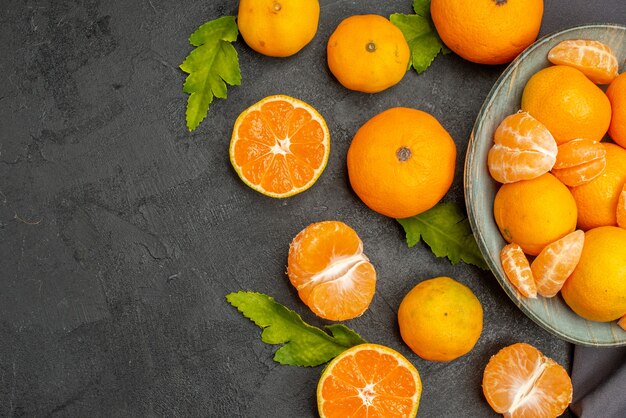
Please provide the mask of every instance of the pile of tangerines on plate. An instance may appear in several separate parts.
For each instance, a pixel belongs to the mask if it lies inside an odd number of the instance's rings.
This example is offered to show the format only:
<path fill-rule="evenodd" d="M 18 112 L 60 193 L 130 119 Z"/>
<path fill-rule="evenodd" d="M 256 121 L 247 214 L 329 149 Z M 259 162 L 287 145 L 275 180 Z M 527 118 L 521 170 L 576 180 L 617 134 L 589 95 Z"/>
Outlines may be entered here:
<path fill-rule="evenodd" d="M 552 296 L 559 291 L 578 314 L 594 320 L 614 320 L 626 314 L 625 280 L 626 230 L 609 225 L 626 224 L 626 151 L 619 145 L 599 142 L 607 131 L 618 144 L 626 145 L 626 74 L 617 77 L 617 64 L 608 47 L 592 41 L 575 41 L 559 45 L 549 55 L 555 65 L 536 74 L 528 83 L 521 105 L 522 111 L 505 119 L 497 130 L 488 163 L 492 176 L 503 184 L 494 202 L 494 215 L 504 237 L 511 243 L 502 250 L 502 263 L 512 282 L 524 296 Z M 439 202 L 452 184 L 457 151 L 452 137 L 432 115 L 416 109 L 391 108 L 366 121 L 355 134 L 346 156 L 350 183 L 357 196 L 372 210 L 393 218 L 407 218 L 424 212 Z M 314 184 L 327 164 L 330 148 L 330 132 L 322 115 L 310 105 L 292 97 L 277 95 L 264 98 L 241 113 L 234 125 L 229 154 L 234 169 L 245 184 L 266 196 L 284 198 L 304 191 Z M 334 321 L 352 319 L 366 312 L 375 292 L 376 272 L 356 232 L 346 224 L 333 220 L 312 224 L 296 235 L 289 248 L 287 274 L 302 300 L 317 316 Z M 349 349 L 331 361 L 322 374 L 317 390 L 319 414 L 323 417 L 397 417 L 416 416 L 422 387 L 418 371 L 400 352 L 375 344 L 362 344 Z M 543 13 L 543 0 L 431 0 L 430 12 L 439 36 L 448 47 L 467 60 L 485 64 L 508 63 L 537 38 Z M 483 309 L 470 288 L 446 276 L 422 281 L 405 296 L 397 313 L 402 339 L 418 356 L 431 361 L 451 361 L 472 350 L 483 328 Z M 528 344 L 518 343 L 502 349 L 491 358 L 483 374 L 483 393 L 494 410 L 509 417 L 557 417 L 571 403 L 572 385 L 565 369 Z M 411 52 L 402 32 L 386 18 L 378 15 L 358 15 L 343 19 L 327 42 L 327 63 L 333 75 L 346 88 L 372 94 L 396 85 L 407 72 Z M 237 22 L 242 37 L 253 50 L 275 58 L 293 55 L 311 41 L 317 30 L 320 8 L 317 0 L 240 0 Z M 614 296 L 612 302 L 599 307 L 590 280 L 603 279 Z M 612 83 L 606 94 L 593 83 Z M 575 274 L 560 288 L 577 265 Z M 537 256 L 530 265 L 526 255 Z M 574 231 L 576 226 L 589 232 Z"/>
<path fill-rule="evenodd" d="M 560 43 L 550 50 L 548 58 L 553 65 L 539 71 L 529 79 L 523 91 L 520 112 L 505 118 L 495 132 L 493 146 L 488 153 L 488 167 L 493 178 L 502 184 L 494 200 L 494 217 L 503 237 L 510 243 L 501 250 L 501 261 L 506 275 L 522 296 L 533 298 L 554 296 L 560 291 L 566 303 L 579 315 L 588 320 L 605 322 L 618 320 L 626 329 L 626 139 L 626 72 L 618 76 L 618 61 L 608 46 L 594 40 L 568 40 Z M 607 131 L 615 143 L 601 142 Z M 605 93 L 596 84 L 609 85 Z M 531 263 L 526 255 L 535 257 Z"/>

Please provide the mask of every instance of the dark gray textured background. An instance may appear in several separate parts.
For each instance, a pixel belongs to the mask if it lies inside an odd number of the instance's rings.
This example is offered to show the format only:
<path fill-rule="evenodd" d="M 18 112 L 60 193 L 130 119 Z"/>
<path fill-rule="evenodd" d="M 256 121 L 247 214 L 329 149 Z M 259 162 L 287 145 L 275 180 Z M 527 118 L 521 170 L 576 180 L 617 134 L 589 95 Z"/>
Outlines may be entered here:
<path fill-rule="evenodd" d="M 247 289 L 268 293 L 314 324 L 323 324 L 301 303 L 284 275 L 289 241 L 311 221 L 342 219 L 358 232 L 379 275 L 377 293 L 369 310 L 360 318 L 346 322 L 368 340 L 396 348 L 418 366 L 424 385 L 419 417 L 495 416 L 483 398 L 480 383 L 487 358 L 506 345 L 519 341 L 531 343 L 569 369 L 572 347 L 537 327 L 514 306 L 489 272 L 435 258 L 422 243 L 408 250 L 399 224 L 367 209 L 349 188 L 345 165 L 346 149 L 357 128 L 372 116 L 394 105 L 414 107 L 433 113 L 454 138 L 458 148 L 456 178 L 446 200 L 463 205 L 462 166 L 472 124 L 487 93 L 504 67 L 477 66 L 454 55 L 439 57 L 421 77 L 411 70 L 398 86 L 373 96 L 349 91 L 334 81 L 325 64 L 325 42 L 338 23 L 351 14 L 411 12 L 411 1 L 323 0 L 319 31 L 310 45 L 291 59 L 269 59 L 250 50 L 241 40 L 236 43 L 243 73 L 243 86 L 230 89 L 228 101 L 215 101 L 208 117 L 192 135 L 184 127 L 185 96 L 181 90 L 185 76 L 177 67 L 191 49 L 186 39 L 201 23 L 237 11 L 237 1 L 93 0 L 3 0 L 0 4 L 0 404 L 0 416 L 184 416 L 307 417 L 316 415 L 315 388 L 322 368 L 286 367 L 271 361 L 275 348 L 260 343 L 259 330 L 224 301 L 228 292 Z M 328 167 L 313 188 L 288 200 L 269 199 L 247 188 L 235 175 L 227 156 L 233 121 L 242 110 L 265 96 L 279 93 L 291 95 L 311 103 L 326 117 L 333 139 Z M 451 363 L 423 362 L 401 342 L 396 322 L 396 310 L 404 294 L 420 280 L 446 274 L 470 286 L 485 307 L 485 328 L 473 352 Z M 621 0 L 546 1 L 542 35 L 576 24 L 626 21 L 626 4 Z"/>

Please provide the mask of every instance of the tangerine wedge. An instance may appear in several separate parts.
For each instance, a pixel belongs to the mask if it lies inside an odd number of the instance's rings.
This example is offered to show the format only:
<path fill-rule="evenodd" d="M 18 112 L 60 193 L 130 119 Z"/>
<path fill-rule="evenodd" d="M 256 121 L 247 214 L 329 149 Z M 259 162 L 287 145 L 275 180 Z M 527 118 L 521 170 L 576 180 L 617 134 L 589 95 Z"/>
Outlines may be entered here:
<path fill-rule="evenodd" d="M 619 196 L 618 200 L 616 217 L 618 226 L 622 228 L 626 228 L 626 183 L 625 183 Z"/>
<path fill-rule="evenodd" d="M 602 174 L 606 166 L 606 150 L 599 142 L 586 139 L 575 139 L 559 146 L 555 164 L 552 170 L 552 174 L 556 176 L 559 180 L 568 186 L 573 187 L 581 185 L 589 182 Z"/>
<path fill-rule="evenodd" d="M 303 230 L 293 239 L 289 250 L 287 274 L 292 284 L 296 288 L 301 299 L 316 315 L 329 320 L 340 321 L 354 318 L 363 314 L 368 307 L 375 293 L 376 279 L 375 269 L 363 252 L 363 244 L 355 231 L 343 222 L 335 221 L 326 221 L 312 224 Z"/>
<path fill-rule="evenodd" d="M 534 278 L 527 258 L 521 247 L 517 244 L 513 243 L 505 246 L 501 249 L 500 257 L 503 269 L 508 279 L 521 295 L 531 298 L 536 298 L 537 294 L 537 290 Z"/>
<path fill-rule="evenodd" d="M 376 417 L 395 418 L 415 417 L 417 413 L 422 389 L 421 379 L 417 370 L 406 358 L 393 349 L 378 344 L 361 344 L 348 349 L 331 361 L 323 372 L 317 387 L 317 401 L 320 418 L 372 418 Z"/>
<path fill-rule="evenodd" d="M 576 267 L 580 258 L 582 252 L 584 241 L 584 232 L 581 230 L 577 230 L 545 247 L 530 265 L 537 288 L 537 292 L 542 296 L 547 297 L 553 297 L 558 293 L 567 279 Z"/>
<path fill-rule="evenodd" d="M 230 159 L 235 170 L 244 183 L 253 189 L 267 196 L 279 198 L 291 196 L 306 190 L 314 184 L 327 164 L 330 148 L 330 135 L 325 120 L 312 106 L 300 100 L 285 95 L 274 95 L 263 99 L 242 112 L 235 122 L 230 145 Z"/>
<path fill-rule="evenodd" d="M 484 371 L 482 386 L 484 395 L 492 408 L 497 412 L 509 418 L 550 418 L 560 416 L 571 402 L 573 389 L 570 378 L 565 369 L 553 360 L 545 356 L 537 349 L 527 343 L 516 343 L 501 350 L 490 359 Z"/>
<path fill-rule="evenodd" d="M 622 329 L 626 330 L 626 315 L 625 315 L 619 319 L 617 323 Z"/>
<path fill-rule="evenodd" d="M 609 84 L 618 74 L 618 62 L 616 57 L 608 46 L 598 41 L 590 40 L 567 40 L 561 42 L 550 50 L 548 56 L 548 60 L 555 65 L 565 65 L 573 67 L 579 70 L 589 78 L 593 82 L 597 84 Z"/>
<path fill-rule="evenodd" d="M 494 135 L 494 144 L 488 154 L 488 166 L 491 176 L 500 183 L 510 183 L 522 180 L 529 180 L 540 176 L 551 170 L 555 162 L 557 154 L 557 144 L 552 135 L 544 125 L 526 112 L 519 112 L 505 118 L 498 127 Z"/>

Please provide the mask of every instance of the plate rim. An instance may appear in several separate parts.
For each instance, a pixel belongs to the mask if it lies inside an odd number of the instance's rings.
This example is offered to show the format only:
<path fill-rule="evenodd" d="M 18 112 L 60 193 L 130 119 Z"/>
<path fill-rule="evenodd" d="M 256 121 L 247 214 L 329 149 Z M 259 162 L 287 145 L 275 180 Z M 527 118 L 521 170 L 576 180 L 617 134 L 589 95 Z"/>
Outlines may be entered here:
<path fill-rule="evenodd" d="M 480 250 L 492 274 L 511 300 L 527 317 L 547 331 L 568 342 L 578 345 L 594 347 L 616 347 L 626 345 L 626 340 L 622 342 L 614 341 L 602 342 L 576 339 L 551 325 L 541 317 L 521 303 L 510 286 L 505 285 L 497 273 L 498 267 L 488 255 L 489 251 L 482 230 L 476 220 L 476 215 L 470 197 L 472 195 L 473 181 L 470 174 L 474 172 L 471 168 L 474 161 L 474 152 L 476 141 L 475 133 L 481 128 L 486 114 L 491 108 L 496 92 L 500 87 L 502 82 L 521 65 L 520 62 L 542 45 L 556 37 L 571 32 L 587 29 L 607 29 L 611 28 L 626 31 L 626 25 L 614 23 L 593 23 L 573 26 L 547 34 L 538 39 L 513 60 L 495 81 L 479 111 L 472 129 L 468 143 L 464 166 L 464 198 L 468 215 L 468 219 Z M 594 322 L 584 319 L 589 323 Z"/>

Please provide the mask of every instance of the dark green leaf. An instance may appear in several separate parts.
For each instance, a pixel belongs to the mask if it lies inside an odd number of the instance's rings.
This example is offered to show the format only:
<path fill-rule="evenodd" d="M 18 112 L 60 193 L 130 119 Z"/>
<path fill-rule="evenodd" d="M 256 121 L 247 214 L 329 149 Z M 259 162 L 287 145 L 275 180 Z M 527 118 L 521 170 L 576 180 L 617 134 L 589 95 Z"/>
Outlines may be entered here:
<path fill-rule="evenodd" d="M 189 74 L 183 86 L 183 91 L 189 94 L 186 113 L 187 128 L 192 132 L 206 116 L 214 97 L 225 99 L 227 95 L 227 85 L 238 85 L 242 82 L 237 53 L 231 43 L 237 39 L 238 31 L 234 16 L 225 16 L 209 22 L 199 27 L 189 38 L 190 44 L 196 47 L 186 58 L 180 66 L 181 70 Z"/>
<path fill-rule="evenodd" d="M 423 17 L 430 17 L 430 0 L 413 0 L 413 8 L 416 14 Z"/>
<path fill-rule="evenodd" d="M 419 215 L 410 218 L 398 219 L 405 231 L 408 246 L 412 247 L 422 239 L 428 244 L 435 255 L 439 257 L 447 257 L 453 265 L 460 261 L 477 266 L 488 271 L 488 266 L 484 260 L 473 235 L 467 218 L 452 203 L 441 203 L 431 209 Z"/>
<path fill-rule="evenodd" d="M 441 40 L 431 19 L 430 14 L 430 0 L 414 0 L 413 5 L 416 14 L 392 14 L 389 20 L 401 30 L 408 44 L 411 51 L 411 60 L 410 65 L 420 74 L 426 70 L 431 64 L 435 57 L 441 52 L 445 54 L 449 52 Z"/>
<path fill-rule="evenodd" d="M 282 364 L 301 366 L 316 366 L 327 362 L 349 348 L 365 342 L 357 333 L 343 325 L 336 324 L 327 326 L 332 336 L 320 329 L 305 323 L 298 314 L 275 301 L 272 297 L 260 293 L 241 291 L 226 295 L 227 301 L 234 306 L 247 318 L 263 329 L 261 336 L 262 341 L 269 344 L 284 344 L 275 353 L 274 360 Z"/>

